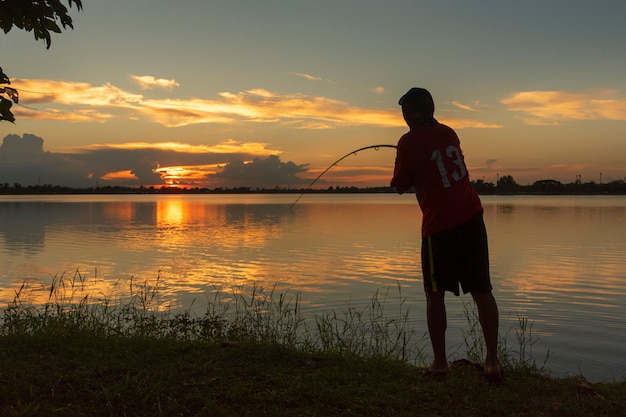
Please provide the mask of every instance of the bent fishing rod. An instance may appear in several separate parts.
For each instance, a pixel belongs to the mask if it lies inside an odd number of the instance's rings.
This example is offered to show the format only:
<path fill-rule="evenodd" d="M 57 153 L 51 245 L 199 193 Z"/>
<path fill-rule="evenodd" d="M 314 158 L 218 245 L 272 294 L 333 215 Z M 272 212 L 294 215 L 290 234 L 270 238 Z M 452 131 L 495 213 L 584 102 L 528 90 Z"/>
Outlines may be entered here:
<path fill-rule="evenodd" d="M 358 152 L 370 149 L 374 149 L 377 150 L 384 147 L 389 148 L 397 148 L 397 145 L 383 144 L 377 145 L 372 145 L 360 148 L 350 152 L 340 158 L 334 162 L 329 166 L 320 174 L 302 191 L 294 202 L 291 206 L 292 209 L 306 192 L 327 172 L 333 167 L 335 166 L 344 159 L 352 155 L 356 155 Z"/>

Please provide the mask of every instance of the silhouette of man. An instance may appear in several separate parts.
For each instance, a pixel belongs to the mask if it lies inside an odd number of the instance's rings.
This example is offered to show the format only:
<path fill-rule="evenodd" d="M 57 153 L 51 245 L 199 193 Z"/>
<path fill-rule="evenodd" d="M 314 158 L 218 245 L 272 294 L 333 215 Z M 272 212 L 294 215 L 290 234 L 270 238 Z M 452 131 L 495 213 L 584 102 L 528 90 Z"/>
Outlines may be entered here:
<path fill-rule="evenodd" d="M 424 371 L 424 375 L 446 375 L 449 371 L 446 350 L 445 335 L 447 322 L 444 294 L 448 291 L 459 297 L 459 284 L 464 294 L 470 292 L 477 306 L 487 352 L 483 369 L 485 379 L 497 383 L 503 377 L 497 354 L 499 314 L 490 279 L 487 235 L 483 219 L 483 208 L 479 197 L 471 185 L 458 138 L 454 130 L 434 119 L 434 102 L 430 93 L 424 88 L 411 88 L 399 101 L 404 119 L 409 127 L 409 131 L 401 137 L 398 143 L 394 172 L 391 184 L 401 194 L 413 188 L 423 214 L 421 259 L 427 305 L 427 321 L 434 357 L 429 367 Z"/>

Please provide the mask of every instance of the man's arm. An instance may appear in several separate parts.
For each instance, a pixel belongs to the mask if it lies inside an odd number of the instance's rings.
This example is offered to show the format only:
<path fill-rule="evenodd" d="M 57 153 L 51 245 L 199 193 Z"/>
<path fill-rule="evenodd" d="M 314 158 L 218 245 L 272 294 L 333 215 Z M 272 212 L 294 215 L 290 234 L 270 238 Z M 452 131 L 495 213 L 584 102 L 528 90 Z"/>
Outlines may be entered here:
<path fill-rule="evenodd" d="M 412 171 L 408 169 L 408 164 L 405 157 L 406 152 L 404 152 L 402 138 L 398 144 L 396 154 L 393 177 L 391 180 L 390 185 L 395 188 L 396 192 L 400 194 L 410 191 L 413 187 Z"/>

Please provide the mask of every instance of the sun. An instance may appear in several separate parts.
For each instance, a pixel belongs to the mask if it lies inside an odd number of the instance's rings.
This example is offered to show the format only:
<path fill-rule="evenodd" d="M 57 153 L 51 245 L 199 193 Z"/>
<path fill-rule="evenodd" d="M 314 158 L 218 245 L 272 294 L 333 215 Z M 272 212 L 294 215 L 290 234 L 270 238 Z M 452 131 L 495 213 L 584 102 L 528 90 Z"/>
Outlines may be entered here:
<path fill-rule="evenodd" d="M 208 179 L 209 175 L 217 173 L 220 169 L 220 165 L 216 164 L 209 164 L 207 165 L 179 166 L 160 167 L 156 168 L 153 172 L 159 175 L 163 181 L 167 186 L 173 186 L 185 188 L 196 187 L 206 188 L 210 183 Z"/>

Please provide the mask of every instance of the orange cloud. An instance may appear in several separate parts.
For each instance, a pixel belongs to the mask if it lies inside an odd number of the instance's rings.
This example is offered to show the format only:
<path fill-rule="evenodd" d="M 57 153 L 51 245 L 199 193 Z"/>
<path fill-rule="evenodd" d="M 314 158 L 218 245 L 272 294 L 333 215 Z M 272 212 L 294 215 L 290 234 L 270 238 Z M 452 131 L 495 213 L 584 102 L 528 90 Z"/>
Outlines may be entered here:
<path fill-rule="evenodd" d="M 365 126 L 396 127 L 404 124 L 398 111 L 381 110 L 361 108 L 333 99 L 296 94 L 279 95 L 260 88 L 237 93 L 221 92 L 217 100 L 195 98 L 187 99 L 151 99 L 139 94 L 128 92 L 108 83 L 97 87 L 87 83 L 28 79 L 15 79 L 14 84 L 18 90 L 23 91 L 22 102 L 28 105 L 40 103 L 49 103 L 55 105 L 71 106 L 76 110 L 65 112 L 55 109 L 48 109 L 38 112 L 38 118 L 46 118 L 53 113 L 52 119 L 61 120 L 64 114 L 68 121 L 75 120 L 75 114 L 83 111 L 85 106 L 92 107 L 91 120 L 101 121 L 104 117 L 111 117 L 109 113 L 101 116 L 97 109 L 102 108 L 123 110 L 129 112 L 126 118 L 133 118 L 139 113 L 159 124 L 169 127 L 174 127 L 200 123 L 231 123 L 237 120 L 252 122 L 292 124 L 300 128 L 316 128 L 346 126 Z M 33 112 L 24 112 L 22 117 L 34 117 Z"/>
<path fill-rule="evenodd" d="M 592 91 L 585 93 L 568 93 L 560 91 L 535 91 L 519 92 L 501 100 L 502 104 L 508 106 L 509 110 L 524 113 L 529 116 L 525 121 L 529 124 L 556 124 L 560 121 L 569 120 L 626 120 L 626 99 L 616 98 L 616 91 L 608 90 L 604 91 Z"/>
<path fill-rule="evenodd" d="M 345 126 L 364 126 L 397 127 L 404 124 L 398 111 L 368 109 L 352 106 L 340 101 L 324 97 L 314 97 L 301 94 L 279 95 L 263 89 L 254 89 L 236 94 L 230 93 L 221 93 L 220 96 L 229 104 L 231 109 L 238 109 L 239 115 L 246 116 L 253 121 L 279 121 L 286 120 L 290 122 L 306 124 L 314 123 L 317 128 L 324 125 L 332 127 Z"/>
<path fill-rule="evenodd" d="M 211 164 L 209 165 L 177 166 L 163 167 L 156 168 L 154 172 L 160 175 L 162 179 L 166 184 L 173 185 L 181 185 L 205 187 L 208 185 L 207 176 L 215 174 L 221 170 L 221 164 Z"/>
<path fill-rule="evenodd" d="M 20 119 L 43 120 L 52 120 L 69 122 L 74 123 L 84 123 L 91 122 L 104 123 L 114 117 L 114 115 L 107 113 L 102 113 L 92 109 L 83 109 L 70 112 L 57 109 L 47 109 L 43 111 L 27 108 L 17 108 L 15 112 L 16 116 Z"/>
<path fill-rule="evenodd" d="M 18 91 L 23 91 L 22 98 L 24 103 L 51 103 L 90 106 L 112 106 L 116 105 L 121 106 L 126 105 L 130 106 L 139 103 L 143 100 L 143 96 L 127 92 L 109 83 L 99 86 L 93 86 L 87 83 L 28 79 L 16 79 L 13 83 Z"/>
<path fill-rule="evenodd" d="M 144 76 L 130 75 L 131 79 L 132 79 L 139 85 L 142 90 L 147 90 L 155 88 L 160 88 L 168 90 L 172 90 L 174 87 L 180 86 L 180 84 L 174 80 L 169 80 L 160 78 L 158 79 L 153 76 L 148 75 Z"/>
<path fill-rule="evenodd" d="M 121 152 L 128 151 L 140 151 L 144 154 L 149 151 L 164 151 L 153 158 L 159 162 L 150 163 L 151 168 L 140 170 L 144 175 L 141 179 L 135 169 L 119 170 L 111 170 L 99 178 L 106 181 L 135 180 L 144 180 L 143 184 L 147 185 L 146 180 L 151 178 L 149 173 L 154 174 L 165 184 L 172 185 L 194 187 L 206 187 L 210 184 L 206 177 L 219 173 L 228 160 L 234 155 L 241 155 L 244 159 L 246 155 L 253 155 L 258 158 L 277 157 L 282 151 L 268 148 L 268 144 L 257 142 L 242 143 L 231 139 L 214 145 L 193 145 L 175 142 L 160 142 L 156 143 L 138 142 L 115 144 L 96 144 L 83 146 L 72 150 L 66 153 L 80 154 L 113 151 Z M 206 160 L 206 155 L 225 155 L 221 158 L 217 156 L 217 160 L 224 159 L 223 163 L 192 163 L 191 161 Z M 171 158 L 175 154 L 182 155 L 182 157 Z M 134 166 L 147 168 L 141 164 Z M 192 157 L 197 154 L 201 159 Z M 162 155 L 170 155 L 169 158 Z"/>
<path fill-rule="evenodd" d="M 28 105 L 48 103 L 52 107 L 38 111 L 23 111 L 18 114 L 24 118 L 60 120 L 75 122 L 104 122 L 114 117 L 130 119 L 136 119 L 141 116 L 167 127 L 176 127 L 194 124 L 230 124 L 236 122 L 275 123 L 299 129 L 324 129 L 359 126 L 392 127 L 405 126 L 399 109 L 375 109 L 353 106 L 345 102 L 325 97 L 300 94 L 278 94 L 259 88 L 236 93 L 222 91 L 215 100 L 198 98 L 182 99 L 175 98 L 155 99 L 121 89 L 109 83 L 98 86 L 85 83 L 29 79 L 16 79 L 13 85 L 22 92 L 23 102 Z M 498 128 L 502 126 L 472 120 L 450 119 L 444 122 L 455 128 Z M 151 76 L 131 76 L 146 88 L 157 85 L 164 87 L 179 85 L 173 80 L 157 79 Z"/>
<path fill-rule="evenodd" d="M 176 142 L 159 142 L 155 143 L 141 142 L 134 142 L 115 144 L 97 144 L 82 146 L 78 151 L 112 149 L 133 150 L 152 149 L 179 152 L 190 154 L 251 154 L 261 156 L 279 155 L 282 151 L 274 149 L 267 149 L 268 144 L 259 142 L 240 142 L 229 138 L 227 141 L 210 146 L 206 145 L 194 145 Z"/>
<path fill-rule="evenodd" d="M 101 179 L 106 180 L 111 180 L 130 179 L 134 179 L 138 178 L 130 171 L 132 170 L 123 170 L 125 171 L 112 172 L 108 173 L 101 177 Z"/>

